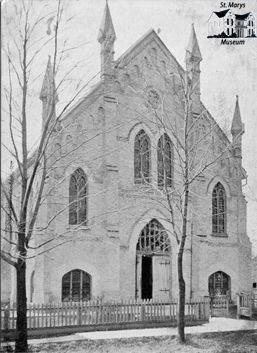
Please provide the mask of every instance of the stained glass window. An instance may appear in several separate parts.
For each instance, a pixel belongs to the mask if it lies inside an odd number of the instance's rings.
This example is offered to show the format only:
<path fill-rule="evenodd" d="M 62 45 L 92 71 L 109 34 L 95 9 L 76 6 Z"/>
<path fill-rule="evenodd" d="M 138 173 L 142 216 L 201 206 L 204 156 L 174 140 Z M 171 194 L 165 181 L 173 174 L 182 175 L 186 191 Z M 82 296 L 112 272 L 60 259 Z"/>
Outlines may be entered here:
<path fill-rule="evenodd" d="M 225 190 L 221 183 L 217 183 L 213 190 L 212 197 L 212 232 L 215 234 L 220 235 L 218 234 L 223 235 L 226 231 L 226 199 Z"/>
<path fill-rule="evenodd" d="M 148 136 L 143 129 L 136 136 L 134 146 L 134 171 L 135 183 L 141 184 L 146 183 L 150 181 L 150 140 Z"/>
<path fill-rule="evenodd" d="M 158 186 L 166 186 L 170 187 L 172 186 L 173 174 L 173 151 L 172 144 L 167 134 L 165 134 L 159 139 L 158 144 L 158 149 L 157 154 L 158 166 L 157 170 L 158 174 Z"/>
<path fill-rule="evenodd" d="M 73 225 L 80 224 L 85 225 L 86 221 L 87 203 L 87 179 L 85 174 L 81 168 L 78 168 L 72 175 L 70 179 L 69 192 L 69 224 Z"/>

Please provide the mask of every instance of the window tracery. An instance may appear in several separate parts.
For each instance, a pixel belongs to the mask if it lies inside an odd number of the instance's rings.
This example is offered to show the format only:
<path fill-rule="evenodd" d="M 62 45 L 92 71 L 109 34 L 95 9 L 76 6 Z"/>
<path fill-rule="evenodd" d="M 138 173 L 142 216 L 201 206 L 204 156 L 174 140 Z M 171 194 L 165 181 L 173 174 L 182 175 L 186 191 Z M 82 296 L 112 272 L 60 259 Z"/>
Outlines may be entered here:
<path fill-rule="evenodd" d="M 134 173 L 135 183 L 141 184 L 146 183 L 150 181 L 150 140 L 148 136 L 142 128 L 136 136 L 134 144 Z"/>
<path fill-rule="evenodd" d="M 166 186 L 171 187 L 173 182 L 173 149 L 171 141 L 166 133 L 158 140 L 157 161 L 158 185 L 159 186 Z"/>
<path fill-rule="evenodd" d="M 87 213 L 86 215 L 87 209 L 87 180 L 86 176 L 84 172 L 80 167 L 70 176 L 69 195 L 69 224 L 74 225 L 78 224 L 85 225 L 86 221 Z"/>
<path fill-rule="evenodd" d="M 213 190 L 212 197 L 212 230 L 213 234 L 218 235 L 224 235 L 226 231 L 226 197 L 225 190 L 223 186 L 219 181 L 214 188 Z"/>

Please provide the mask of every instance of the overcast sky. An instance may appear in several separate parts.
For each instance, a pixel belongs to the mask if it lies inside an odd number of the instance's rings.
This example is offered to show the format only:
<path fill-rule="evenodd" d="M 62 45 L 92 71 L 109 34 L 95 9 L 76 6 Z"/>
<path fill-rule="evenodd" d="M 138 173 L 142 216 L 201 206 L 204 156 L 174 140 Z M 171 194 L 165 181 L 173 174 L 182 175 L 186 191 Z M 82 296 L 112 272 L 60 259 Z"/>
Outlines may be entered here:
<path fill-rule="evenodd" d="M 252 237 L 255 230 L 255 239 L 252 238 L 257 253 L 257 201 L 250 200 L 253 196 L 257 197 L 257 92 L 257 38 L 245 39 L 245 45 L 220 45 L 221 39 L 207 39 L 207 20 L 213 11 L 221 11 L 220 1 L 192 0 L 108 0 L 117 38 L 115 45 L 115 60 L 151 28 L 155 30 L 168 48 L 184 68 L 185 49 L 188 43 L 192 22 L 194 25 L 203 59 L 201 66 L 201 96 L 204 104 L 216 120 L 222 125 L 225 121 L 231 124 L 237 95 L 239 95 L 239 102 L 242 120 L 245 125 L 245 133 L 243 137 L 243 166 L 246 170 L 248 175 L 248 185 L 243 188 L 248 200 L 248 234 Z M 75 17 L 62 28 L 62 40 L 68 39 L 67 48 L 77 46 L 81 47 L 68 52 L 62 70 L 81 60 L 79 70 L 74 72 L 74 78 L 82 76 L 86 83 L 100 69 L 100 44 L 96 41 L 105 5 L 105 0 L 69 0 L 64 15 L 65 20 L 74 15 Z M 31 146 L 35 145 L 41 128 L 40 103 L 38 98 L 48 57 L 51 53 L 50 47 L 46 47 L 35 62 L 33 75 L 40 77 L 34 83 L 30 93 L 31 102 L 31 113 L 29 123 L 29 130 Z M 257 0 L 250 0 L 244 3 L 245 7 L 240 10 L 233 8 L 234 13 L 243 14 L 251 11 L 257 16 Z M 9 4 L 11 0 L 6 0 L 3 4 L 3 19 L 6 20 L 14 15 Z M 2 169 L 5 176 L 7 172 L 10 158 L 2 148 Z M 2 134 L 3 143 L 8 144 L 10 139 L 6 127 L 5 115 L 3 113 Z M 35 15 L 47 3 L 43 0 L 37 0 Z M 3 23 L 3 46 L 8 42 L 8 34 Z M 56 10 L 56 0 L 50 0 L 48 10 Z M 46 20 L 40 27 L 43 36 L 47 29 Z M 64 94 L 60 92 L 60 101 L 67 99 Z M 3 66 L 3 83 L 6 78 L 6 71 Z M 11 19 L 9 26 L 13 24 Z M 228 6 L 229 1 L 225 2 Z"/>

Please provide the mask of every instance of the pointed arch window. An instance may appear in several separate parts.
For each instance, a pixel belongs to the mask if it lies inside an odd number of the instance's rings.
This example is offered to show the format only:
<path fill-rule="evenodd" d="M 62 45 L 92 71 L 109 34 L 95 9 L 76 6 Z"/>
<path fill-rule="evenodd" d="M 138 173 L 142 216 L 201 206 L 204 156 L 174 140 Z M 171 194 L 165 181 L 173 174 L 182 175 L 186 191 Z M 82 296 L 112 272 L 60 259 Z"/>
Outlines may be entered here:
<path fill-rule="evenodd" d="M 225 273 L 221 271 L 219 271 L 217 272 L 212 274 L 209 278 L 209 286 L 208 284 L 209 289 L 209 293 L 210 297 L 214 297 L 222 295 L 226 295 L 230 289 L 231 285 L 231 280 L 229 276 Z"/>
<path fill-rule="evenodd" d="M 69 191 L 69 224 L 72 225 L 80 224 L 81 225 L 86 225 L 87 213 L 87 179 L 86 175 L 82 169 L 78 168 L 71 176 L 70 180 Z"/>
<path fill-rule="evenodd" d="M 214 188 L 213 190 L 212 197 L 212 231 L 214 235 L 217 235 L 224 236 L 226 232 L 226 195 L 225 190 L 223 186 L 219 181 Z"/>
<path fill-rule="evenodd" d="M 75 269 L 65 274 L 62 279 L 62 301 L 83 301 L 90 300 L 91 292 L 91 278 L 89 274 L 81 270 L 77 269 Z"/>
<path fill-rule="evenodd" d="M 143 129 L 136 135 L 134 145 L 134 171 L 135 183 L 140 184 L 150 182 L 150 140 L 148 136 Z"/>
<path fill-rule="evenodd" d="M 162 253 L 166 253 L 171 251 L 171 246 L 170 241 L 168 235 L 166 231 L 157 219 L 152 219 L 143 229 L 140 234 L 136 249 L 138 253 L 147 254 Z"/>
<path fill-rule="evenodd" d="M 158 186 L 165 186 L 172 187 L 173 183 L 173 148 L 172 143 L 170 139 L 167 134 L 165 134 L 158 140 L 157 160 L 158 166 L 157 164 L 158 180 Z"/>

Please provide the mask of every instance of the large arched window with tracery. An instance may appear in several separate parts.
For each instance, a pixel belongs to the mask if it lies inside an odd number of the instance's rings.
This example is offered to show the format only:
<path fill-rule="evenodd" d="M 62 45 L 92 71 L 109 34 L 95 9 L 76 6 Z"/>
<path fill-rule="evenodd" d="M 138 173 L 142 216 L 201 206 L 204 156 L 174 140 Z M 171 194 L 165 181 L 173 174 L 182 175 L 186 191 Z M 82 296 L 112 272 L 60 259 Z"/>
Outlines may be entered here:
<path fill-rule="evenodd" d="M 148 254 L 169 253 L 171 250 L 171 246 L 170 241 L 168 235 L 166 231 L 157 219 L 152 219 L 143 229 L 140 234 L 136 249 L 137 253 Z"/>
<path fill-rule="evenodd" d="M 62 301 L 83 301 L 90 300 L 91 294 L 91 278 L 89 274 L 81 270 L 77 269 L 75 269 L 65 274 L 62 279 Z"/>
<path fill-rule="evenodd" d="M 212 197 L 212 230 L 213 234 L 218 235 L 224 235 L 226 232 L 226 195 L 225 190 L 223 186 L 219 181 L 215 186 L 213 190 Z"/>
<path fill-rule="evenodd" d="M 143 129 L 136 135 L 134 145 L 134 173 L 135 183 L 141 184 L 145 183 L 150 182 L 150 140 L 148 136 Z"/>
<path fill-rule="evenodd" d="M 87 179 L 86 175 L 82 169 L 78 168 L 70 177 L 69 192 L 69 224 L 74 225 L 78 224 L 85 225 L 87 217 Z"/>
<path fill-rule="evenodd" d="M 166 186 L 171 187 L 173 183 L 173 147 L 170 139 L 167 134 L 164 134 L 158 141 L 157 159 L 158 185 L 159 186 Z"/>

